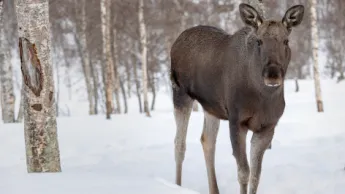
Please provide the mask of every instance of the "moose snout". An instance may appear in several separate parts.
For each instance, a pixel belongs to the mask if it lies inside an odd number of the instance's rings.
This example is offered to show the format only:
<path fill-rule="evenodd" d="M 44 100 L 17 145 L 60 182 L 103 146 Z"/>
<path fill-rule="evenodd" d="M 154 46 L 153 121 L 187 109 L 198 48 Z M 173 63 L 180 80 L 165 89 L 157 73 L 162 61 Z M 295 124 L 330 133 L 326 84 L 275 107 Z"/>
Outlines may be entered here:
<path fill-rule="evenodd" d="M 271 87 L 277 87 L 281 85 L 283 81 L 283 73 L 282 69 L 279 65 L 273 64 L 269 64 L 264 68 L 262 73 L 263 75 L 265 85 Z"/>

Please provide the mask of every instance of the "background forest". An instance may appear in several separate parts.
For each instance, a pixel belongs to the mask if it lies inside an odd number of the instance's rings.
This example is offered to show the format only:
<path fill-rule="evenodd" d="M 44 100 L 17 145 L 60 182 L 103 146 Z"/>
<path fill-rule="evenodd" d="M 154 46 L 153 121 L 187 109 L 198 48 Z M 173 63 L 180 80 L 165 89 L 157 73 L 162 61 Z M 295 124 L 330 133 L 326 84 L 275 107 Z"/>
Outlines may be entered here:
<path fill-rule="evenodd" d="M 103 61 L 103 46 L 104 40 L 110 47 L 111 63 L 113 70 L 113 94 L 111 99 L 112 113 L 121 114 L 128 112 L 128 98 L 136 96 L 140 105 L 137 111 L 144 112 L 143 91 L 143 73 L 141 53 L 140 26 L 138 18 L 138 1 L 127 0 L 119 1 L 109 1 L 110 19 L 105 25 L 111 30 L 109 36 L 103 38 L 102 32 L 101 9 L 100 0 L 49 0 L 49 14 L 52 44 L 51 51 L 56 89 L 56 97 L 59 116 L 67 116 L 71 114 L 69 110 L 68 101 L 88 101 L 88 110 L 84 113 L 97 114 L 106 112 L 105 67 Z M 170 0 L 151 0 L 144 2 L 144 25 L 146 30 L 147 40 L 147 90 L 150 96 L 148 104 L 150 110 L 154 110 L 157 91 L 169 89 L 169 54 L 172 43 L 184 29 L 197 25 L 210 25 L 220 27 L 231 33 L 243 26 L 238 13 L 239 0 L 194 0 Z M 320 60 L 319 64 L 321 77 L 334 79 L 339 81 L 344 79 L 344 58 L 342 54 L 345 46 L 344 25 L 341 19 L 344 15 L 345 3 L 340 0 L 318 0 L 318 22 L 320 47 L 319 52 Z M 22 119 L 22 112 L 18 110 L 20 105 L 22 83 L 21 78 L 18 44 L 18 34 L 14 3 L 12 0 L 4 0 L 3 19 L 1 30 L 1 53 L 0 60 L 2 65 L 0 70 L 2 89 L 2 99 L 6 99 L 6 96 L 14 96 L 16 105 L 15 110 L 11 110 L 4 115 L 11 114 L 9 119 L 13 120 L 12 111 L 16 121 Z M 313 77 L 312 70 L 311 29 L 309 1 L 296 0 L 286 1 L 267 0 L 263 1 L 267 17 L 280 18 L 286 9 L 294 4 L 301 3 L 306 6 L 303 24 L 293 31 L 291 39 L 292 58 L 287 77 L 289 79 L 309 79 Z M 3 107 L 7 104 L 2 100 Z"/>

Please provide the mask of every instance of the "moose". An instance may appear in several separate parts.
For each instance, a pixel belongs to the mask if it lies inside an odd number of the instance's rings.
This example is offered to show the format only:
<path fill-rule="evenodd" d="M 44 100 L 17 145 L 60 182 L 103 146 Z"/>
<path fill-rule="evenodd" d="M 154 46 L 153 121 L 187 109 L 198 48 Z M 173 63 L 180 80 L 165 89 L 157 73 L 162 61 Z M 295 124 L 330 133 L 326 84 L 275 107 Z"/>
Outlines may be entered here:
<path fill-rule="evenodd" d="M 221 119 L 229 122 L 229 131 L 232 148 L 232 153 L 237 164 L 237 176 L 241 194 L 247 194 L 249 184 L 249 194 L 257 194 L 264 154 L 270 145 L 274 134 L 275 128 L 285 109 L 284 90 L 284 80 L 291 58 L 291 50 L 289 46 L 289 37 L 293 28 L 299 25 L 303 21 L 304 5 L 296 5 L 289 8 L 281 20 L 263 19 L 255 8 L 242 2 L 239 6 L 240 15 L 245 26 L 231 35 L 221 29 L 212 26 L 200 25 L 189 28 L 182 32 L 173 44 L 170 51 L 171 59 L 170 76 L 173 95 L 174 116 L 176 124 L 176 133 L 174 141 L 175 146 L 176 184 L 181 186 L 182 167 L 186 149 L 186 140 L 187 130 L 193 104 L 195 100 L 200 103 L 204 111 L 204 120 L 201 140 L 207 172 L 209 190 L 210 194 L 219 194 L 215 170 L 215 155 L 216 141 Z M 248 163 L 246 151 L 246 137 L 249 129 L 253 132 L 250 151 L 250 168 Z"/>

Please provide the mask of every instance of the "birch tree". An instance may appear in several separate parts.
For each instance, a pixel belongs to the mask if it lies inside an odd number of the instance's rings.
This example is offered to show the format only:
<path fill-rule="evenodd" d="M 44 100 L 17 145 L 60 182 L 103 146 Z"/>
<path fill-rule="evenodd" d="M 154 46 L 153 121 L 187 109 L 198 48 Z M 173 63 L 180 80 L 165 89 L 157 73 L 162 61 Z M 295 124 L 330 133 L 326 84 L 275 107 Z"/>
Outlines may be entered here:
<path fill-rule="evenodd" d="M 140 91 L 140 81 L 138 77 L 138 73 L 137 60 L 137 56 L 136 58 L 135 54 L 133 54 L 131 55 L 133 67 L 134 81 L 135 79 L 136 92 L 138 99 L 139 108 L 139 112 L 141 113 L 143 112 L 142 107 L 142 101 Z"/>
<path fill-rule="evenodd" d="M 313 66 L 314 78 L 315 90 L 315 94 L 317 107 L 317 111 L 320 112 L 324 112 L 322 99 L 321 92 L 320 80 L 318 62 L 318 54 L 319 40 L 318 36 L 317 19 L 317 11 L 316 9 L 317 5 L 317 1 L 315 0 L 309 0 L 310 5 L 311 19 L 311 36 L 312 40 Z"/>
<path fill-rule="evenodd" d="M 18 24 L 19 46 L 22 75 L 24 81 L 23 90 L 24 120 L 27 172 L 61 172 L 59 148 L 57 133 L 56 115 L 54 93 L 55 91 L 54 86 L 52 65 L 50 52 L 51 47 L 48 0 L 16 0 L 16 12 Z"/>
<path fill-rule="evenodd" d="M 20 100 L 19 108 L 16 120 L 17 123 L 21 123 L 23 121 L 24 113 L 24 109 L 23 100 L 24 84 L 22 79 L 21 87 Z"/>
<path fill-rule="evenodd" d="M 0 75 L 1 93 L 2 117 L 4 123 L 11 123 L 15 122 L 15 117 L 14 113 L 15 107 L 15 97 L 13 87 L 13 74 L 12 65 L 10 59 L 10 50 L 8 44 L 8 43 L 5 32 L 5 22 L 3 18 L 4 13 L 3 8 L 3 0 L 1 0 L 0 3 Z"/>
<path fill-rule="evenodd" d="M 4 28 L 1 26 L 3 22 L 2 23 L 3 18 L 2 20 L 3 16 L 3 0 L 0 0 L 0 25 L 1 29 L 0 30 Z M 2 117 L 4 115 L 3 102 L 3 98 L 1 88 L 0 86 L 0 99 L 1 113 Z M 0 60 L 1 60 L 2 54 L 0 52 Z M 0 80 L 0 85 L 1 83 L 1 78 Z M 0 31 L 1 34 L 3 32 Z M 0 62 L 1 63 L 3 62 L 1 61 Z M 0 37 L 1 35 L 0 33 Z"/>
<path fill-rule="evenodd" d="M 21 123 L 23 120 L 24 115 L 24 111 L 23 108 L 24 110 L 23 103 L 22 99 L 21 98 L 20 103 L 18 113 L 16 121 L 17 123 Z"/>
<path fill-rule="evenodd" d="M 140 34 L 141 50 L 142 73 L 143 85 L 142 84 L 143 94 L 144 111 L 146 115 L 146 116 L 150 117 L 150 112 L 148 102 L 148 85 L 147 66 L 147 38 L 146 27 L 144 17 L 144 0 L 139 0 L 139 9 L 138 13 L 139 25 L 140 29 L 139 30 Z"/>
<path fill-rule="evenodd" d="M 114 65 L 114 89 L 116 104 L 116 113 L 120 114 L 121 112 L 121 108 L 119 92 L 120 88 L 120 79 L 118 69 L 118 52 L 117 35 L 117 30 L 115 24 L 113 27 L 113 42 L 112 40 L 113 48 L 113 53 L 114 61 L 113 59 Z M 116 21 L 116 13 L 113 13 L 113 20 Z"/>
<path fill-rule="evenodd" d="M 113 68 L 113 60 L 111 54 L 112 54 L 111 50 L 110 25 L 110 9 L 111 1 L 109 0 L 101 0 L 101 16 L 102 26 L 103 48 L 103 57 L 105 82 L 105 86 L 106 108 L 106 118 L 109 119 L 111 118 L 111 114 L 113 110 L 114 106 L 113 105 L 113 83 L 114 85 L 113 79 L 114 75 Z"/>
<path fill-rule="evenodd" d="M 80 50 L 80 54 L 82 62 L 83 72 L 84 74 L 87 93 L 89 104 L 89 114 L 91 115 L 95 114 L 95 101 L 93 98 L 93 86 L 91 70 L 91 65 L 89 59 L 89 53 L 87 44 L 86 27 L 87 29 L 86 12 L 86 0 L 77 1 L 78 0 L 75 1 L 78 12 L 77 13 L 77 33 L 79 37 L 76 37 L 78 40 Z"/>

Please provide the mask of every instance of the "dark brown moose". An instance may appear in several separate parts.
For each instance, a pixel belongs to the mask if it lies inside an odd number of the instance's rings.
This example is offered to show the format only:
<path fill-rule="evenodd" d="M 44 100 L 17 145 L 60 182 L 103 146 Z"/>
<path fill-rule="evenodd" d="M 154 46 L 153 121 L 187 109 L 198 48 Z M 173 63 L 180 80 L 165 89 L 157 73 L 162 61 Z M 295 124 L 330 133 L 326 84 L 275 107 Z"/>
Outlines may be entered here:
<path fill-rule="evenodd" d="M 198 26 L 187 29 L 181 33 L 171 48 L 171 77 L 173 94 L 174 114 L 177 128 L 175 140 L 176 184 L 181 185 L 182 168 L 186 147 L 186 137 L 189 120 L 194 100 L 198 101 L 204 109 L 204 124 L 201 139 L 207 170 L 209 189 L 210 194 L 219 194 L 215 171 L 215 149 L 220 120 L 228 120 L 233 154 L 237 164 L 238 180 L 241 194 L 247 194 L 249 183 L 249 194 L 257 194 L 264 154 L 273 137 L 275 128 L 284 111 L 285 106 L 284 93 L 284 80 L 291 56 L 291 51 L 289 47 L 289 36 L 292 29 L 301 23 L 304 13 L 304 5 L 296 5 L 288 9 L 281 21 L 271 20 L 263 20 L 255 9 L 247 4 L 240 4 L 239 8 L 241 19 L 247 25 L 232 35 L 216 27 L 206 26 Z M 246 137 L 249 128 L 253 133 L 250 154 L 250 167 L 247 160 L 246 149 Z"/>

